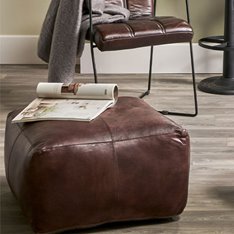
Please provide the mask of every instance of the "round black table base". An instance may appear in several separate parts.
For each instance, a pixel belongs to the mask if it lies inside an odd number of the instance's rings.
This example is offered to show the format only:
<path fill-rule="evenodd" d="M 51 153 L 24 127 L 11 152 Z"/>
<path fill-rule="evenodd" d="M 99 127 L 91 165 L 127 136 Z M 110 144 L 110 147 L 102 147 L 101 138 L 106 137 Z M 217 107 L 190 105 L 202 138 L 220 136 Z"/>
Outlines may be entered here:
<path fill-rule="evenodd" d="M 234 78 L 213 77 L 211 77 L 203 80 L 199 83 L 198 87 L 201 91 L 214 94 L 215 94 L 234 95 Z"/>

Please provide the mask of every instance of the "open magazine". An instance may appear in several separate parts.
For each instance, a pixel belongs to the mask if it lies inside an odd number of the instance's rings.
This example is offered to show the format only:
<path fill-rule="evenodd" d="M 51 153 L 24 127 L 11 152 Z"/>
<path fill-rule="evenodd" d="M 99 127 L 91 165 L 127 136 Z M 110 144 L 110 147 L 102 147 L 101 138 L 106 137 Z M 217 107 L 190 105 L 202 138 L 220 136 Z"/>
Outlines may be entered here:
<path fill-rule="evenodd" d="M 11 121 L 14 123 L 23 122 L 41 121 L 44 120 L 64 120 L 87 121 L 91 121 L 99 115 L 108 108 L 112 106 L 116 103 L 118 96 L 118 88 L 116 84 L 90 84 L 72 83 L 67 85 L 62 83 L 39 83 L 36 90 L 38 98 L 33 101 Z"/>

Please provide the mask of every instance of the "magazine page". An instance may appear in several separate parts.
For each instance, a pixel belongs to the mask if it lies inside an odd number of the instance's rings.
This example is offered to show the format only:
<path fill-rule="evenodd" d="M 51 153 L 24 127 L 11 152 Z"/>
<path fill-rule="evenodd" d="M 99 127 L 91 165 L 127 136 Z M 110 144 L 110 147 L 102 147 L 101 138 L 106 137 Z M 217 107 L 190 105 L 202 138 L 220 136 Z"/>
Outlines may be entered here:
<path fill-rule="evenodd" d="M 73 83 L 69 84 L 57 83 L 39 83 L 37 87 L 37 93 L 38 97 L 43 98 L 68 98 L 89 99 L 99 99 L 97 100 L 103 99 L 110 100 L 114 99 L 116 100 L 118 96 L 118 86 L 115 84 L 96 84 L 90 83 L 92 84 Z"/>
<path fill-rule="evenodd" d="M 47 120 L 67 120 L 86 121 L 90 121 L 95 118 L 108 108 L 114 104 L 114 100 L 94 100 L 72 99 L 51 99 L 37 98 L 19 114 L 12 120 L 13 123 L 26 122 L 38 121 Z"/>
<path fill-rule="evenodd" d="M 13 119 L 13 123 L 21 122 L 25 122 L 47 120 L 70 120 L 89 121 L 95 118 L 104 111 L 108 108 L 112 106 L 116 103 L 118 96 L 118 88 L 116 84 L 86 84 L 74 83 L 66 85 L 62 83 L 39 83 L 37 87 L 37 94 L 39 98 L 36 99 L 31 103 Z"/>

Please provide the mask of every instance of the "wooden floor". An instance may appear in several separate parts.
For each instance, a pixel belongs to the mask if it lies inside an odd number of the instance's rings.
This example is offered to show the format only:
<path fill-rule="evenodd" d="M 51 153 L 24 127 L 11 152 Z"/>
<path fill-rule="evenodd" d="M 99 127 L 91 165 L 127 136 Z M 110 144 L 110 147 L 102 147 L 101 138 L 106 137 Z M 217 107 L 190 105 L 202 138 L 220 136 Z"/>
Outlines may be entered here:
<path fill-rule="evenodd" d="M 194 234 L 198 233 L 205 234 L 221 233 L 228 234 L 234 233 L 234 96 L 216 95 L 208 94 L 198 91 L 199 105 L 199 114 L 196 118 L 170 116 L 170 118 L 179 123 L 189 131 L 191 139 L 191 166 L 189 190 L 189 194 L 187 206 L 179 220 L 172 222 L 167 222 L 153 221 L 106 225 L 99 228 L 91 229 L 84 231 L 73 231 L 68 233 L 103 233 L 118 234 L 122 233 L 141 234 L 167 233 L 190 234 Z M 8 112 L 14 109 L 24 106 L 34 99 L 36 86 L 39 81 L 46 81 L 47 71 L 45 67 L 31 66 L 1 66 L 0 91 L 1 91 L 0 146 L 0 165 L 1 187 L 1 234 L 27 234 L 32 233 L 31 229 L 21 212 L 17 203 L 10 191 L 5 178 L 3 156 L 5 119 Z M 153 76 L 153 87 L 151 95 L 145 98 L 145 101 L 159 110 L 162 109 L 178 110 L 193 111 L 193 105 L 191 85 L 191 78 L 187 75 L 162 75 L 158 74 Z M 106 75 L 100 77 L 100 82 L 115 82 L 119 84 L 120 90 L 120 95 L 126 95 L 135 96 L 139 95 L 139 90 L 146 85 L 146 75 Z M 92 81 L 91 76 L 84 76 L 78 75 L 75 81 L 88 82 Z M 197 75 L 197 83 L 206 76 L 204 75 Z"/>

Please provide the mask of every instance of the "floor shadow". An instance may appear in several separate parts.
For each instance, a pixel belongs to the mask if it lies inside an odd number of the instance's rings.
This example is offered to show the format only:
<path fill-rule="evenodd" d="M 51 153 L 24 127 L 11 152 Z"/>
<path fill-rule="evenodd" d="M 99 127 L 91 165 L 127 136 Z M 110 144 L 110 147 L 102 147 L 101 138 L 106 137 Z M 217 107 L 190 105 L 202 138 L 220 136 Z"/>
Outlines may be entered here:
<path fill-rule="evenodd" d="M 229 206 L 234 207 L 234 186 L 217 186 L 210 189 L 210 193 L 211 193 L 217 197 L 219 199 L 223 201 Z"/>
<path fill-rule="evenodd" d="M 6 179 L 5 176 L 1 176 L 0 179 L 0 205 L 1 209 L 0 221 L 1 225 L 0 229 L 0 233 L 6 234 L 10 234 L 15 233 L 18 229 L 18 233 L 31 234 L 33 233 L 31 228 L 22 212 L 18 203 L 16 199 L 12 193 L 9 187 Z"/>
<path fill-rule="evenodd" d="M 100 226 L 86 229 L 82 230 L 72 230 L 63 232 L 63 234 L 80 234 L 97 233 L 101 233 L 105 232 L 107 233 L 115 230 L 116 231 L 123 232 L 123 233 L 127 232 L 127 229 L 132 228 L 134 228 L 146 226 L 148 227 L 152 225 L 153 226 L 155 227 L 155 225 L 168 224 L 166 223 L 174 222 L 179 220 L 179 216 L 177 216 L 172 218 L 158 219 L 144 220 L 132 221 L 118 222 L 106 224 L 104 224 Z"/>

